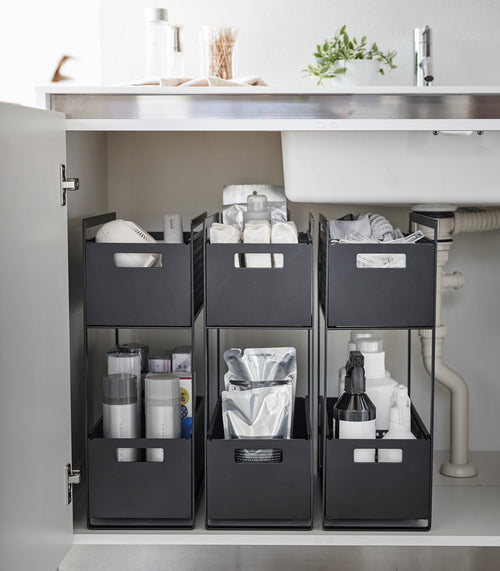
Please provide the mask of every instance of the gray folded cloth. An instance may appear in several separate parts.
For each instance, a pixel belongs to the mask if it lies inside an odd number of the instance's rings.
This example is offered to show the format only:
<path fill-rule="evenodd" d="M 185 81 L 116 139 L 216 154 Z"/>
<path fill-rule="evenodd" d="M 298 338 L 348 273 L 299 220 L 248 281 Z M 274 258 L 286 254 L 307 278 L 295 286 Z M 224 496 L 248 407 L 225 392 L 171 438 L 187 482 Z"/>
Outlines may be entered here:
<path fill-rule="evenodd" d="M 328 220 L 330 235 L 330 239 L 335 240 L 340 240 L 351 234 L 356 233 L 369 238 L 371 237 L 371 227 L 368 214 L 363 214 L 355 220 Z"/>

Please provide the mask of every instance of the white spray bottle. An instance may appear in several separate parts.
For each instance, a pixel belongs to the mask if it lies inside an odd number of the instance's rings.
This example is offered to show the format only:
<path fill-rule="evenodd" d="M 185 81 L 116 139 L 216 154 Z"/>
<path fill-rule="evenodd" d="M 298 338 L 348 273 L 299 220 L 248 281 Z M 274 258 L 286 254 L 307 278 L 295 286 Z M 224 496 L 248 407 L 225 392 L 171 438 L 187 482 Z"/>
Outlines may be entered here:
<path fill-rule="evenodd" d="M 398 384 L 395 380 L 386 375 L 385 362 L 385 353 L 383 350 L 383 343 L 381 338 L 370 337 L 356 340 L 357 348 L 364 356 L 364 363 L 366 378 L 366 392 L 374 404 L 377 410 L 376 427 L 377 430 L 388 430 L 389 426 L 389 412 L 393 393 Z"/>
<path fill-rule="evenodd" d="M 388 440 L 395 439 L 416 439 L 415 435 L 411 432 L 411 403 L 406 386 L 401 384 L 395 388 L 391 399 L 390 420 L 389 430 L 383 438 Z M 395 463 L 402 462 L 402 449 L 386 449 L 380 448 L 378 452 L 378 462 L 393 462 Z"/>

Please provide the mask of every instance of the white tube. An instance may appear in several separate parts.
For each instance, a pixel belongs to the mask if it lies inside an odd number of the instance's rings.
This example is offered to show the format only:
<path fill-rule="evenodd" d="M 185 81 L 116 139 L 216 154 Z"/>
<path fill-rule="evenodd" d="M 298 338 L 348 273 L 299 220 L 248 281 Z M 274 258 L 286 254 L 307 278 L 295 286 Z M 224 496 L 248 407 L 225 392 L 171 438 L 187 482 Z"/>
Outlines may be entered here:
<path fill-rule="evenodd" d="M 469 212 L 459 211 L 455 212 L 455 225 L 452 234 L 455 235 L 461 232 L 479 232 L 490 231 L 500 229 L 500 209 L 495 209 L 491 210 L 485 210 L 474 212 Z"/>
<path fill-rule="evenodd" d="M 446 475 L 454 477 L 471 477 L 477 474 L 477 468 L 468 462 L 468 431 L 469 425 L 468 420 L 469 416 L 468 405 L 468 387 L 462 376 L 442 362 L 442 350 L 444 337 L 436 338 L 435 363 L 435 379 L 446 387 L 450 392 L 450 462 L 441 465 L 441 472 Z M 421 335 L 423 357 L 425 366 L 429 374 L 431 374 L 432 360 L 432 337 L 428 335 Z"/>

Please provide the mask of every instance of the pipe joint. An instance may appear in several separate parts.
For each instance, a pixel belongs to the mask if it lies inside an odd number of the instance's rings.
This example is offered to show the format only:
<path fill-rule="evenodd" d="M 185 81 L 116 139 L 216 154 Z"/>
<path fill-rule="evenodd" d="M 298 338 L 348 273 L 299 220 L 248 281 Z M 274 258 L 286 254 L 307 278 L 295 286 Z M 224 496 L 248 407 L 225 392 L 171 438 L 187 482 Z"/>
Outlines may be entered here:
<path fill-rule="evenodd" d="M 460 272 L 454 272 L 451 274 L 444 274 L 442 277 L 442 288 L 445 289 L 445 288 L 449 289 L 451 288 L 456 290 L 461 289 L 464 285 L 464 275 Z"/>

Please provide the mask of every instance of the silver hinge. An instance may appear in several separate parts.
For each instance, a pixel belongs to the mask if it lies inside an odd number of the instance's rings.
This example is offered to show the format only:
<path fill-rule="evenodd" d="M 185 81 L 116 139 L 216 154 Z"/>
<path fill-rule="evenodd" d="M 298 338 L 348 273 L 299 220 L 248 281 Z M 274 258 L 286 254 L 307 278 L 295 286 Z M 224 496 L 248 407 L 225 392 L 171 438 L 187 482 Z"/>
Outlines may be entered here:
<path fill-rule="evenodd" d="M 80 483 L 81 479 L 81 474 L 80 470 L 73 470 L 69 462 L 65 467 L 65 483 L 66 503 L 67 505 L 71 504 L 72 500 L 72 486 Z"/>
<path fill-rule="evenodd" d="M 60 164 L 60 200 L 61 206 L 65 206 L 67 202 L 67 191 L 75 191 L 79 189 L 79 178 L 66 178 L 66 168 L 64 164 Z"/>

